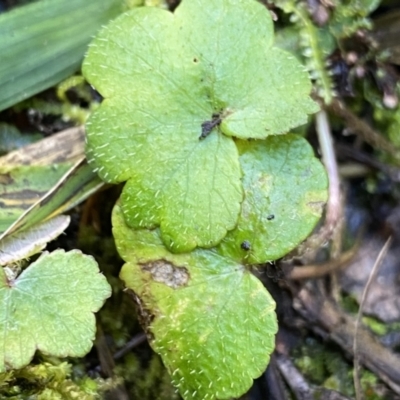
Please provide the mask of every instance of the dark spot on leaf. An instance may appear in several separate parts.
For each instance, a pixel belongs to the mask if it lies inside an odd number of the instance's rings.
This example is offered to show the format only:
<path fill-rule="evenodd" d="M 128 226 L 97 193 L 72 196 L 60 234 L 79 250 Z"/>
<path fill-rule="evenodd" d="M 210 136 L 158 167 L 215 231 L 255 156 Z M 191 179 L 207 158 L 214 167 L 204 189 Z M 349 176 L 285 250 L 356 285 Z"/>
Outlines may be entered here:
<path fill-rule="evenodd" d="M 183 286 L 187 285 L 190 277 L 187 268 L 182 266 L 177 266 L 168 261 L 164 260 L 158 260 L 145 263 L 141 263 L 139 264 L 142 270 L 151 273 L 152 279 L 156 282 L 162 283 L 174 289 Z"/>
<path fill-rule="evenodd" d="M 200 137 L 199 135 L 199 140 L 202 140 L 206 138 L 216 126 L 218 126 L 222 121 L 220 114 L 213 114 L 211 120 L 203 122 L 201 125 L 202 131 Z"/>
<path fill-rule="evenodd" d="M 273 214 L 271 214 L 267 216 L 267 220 L 269 220 L 269 221 L 274 219 L 275 217 L 275 215 Z"/>
<path fill-rule="evenodd" d="M 197 63 L 199 61 L 197 60 L 199 59 L 195 58 L 194 57 L 193 62 Z"/>
<path fill-rule="evenodd" d="M 251 249 L 251 245 L 249 241 L 246 240 L 241 243 L 241 248 L 246 251 L 249 251 Z"/>

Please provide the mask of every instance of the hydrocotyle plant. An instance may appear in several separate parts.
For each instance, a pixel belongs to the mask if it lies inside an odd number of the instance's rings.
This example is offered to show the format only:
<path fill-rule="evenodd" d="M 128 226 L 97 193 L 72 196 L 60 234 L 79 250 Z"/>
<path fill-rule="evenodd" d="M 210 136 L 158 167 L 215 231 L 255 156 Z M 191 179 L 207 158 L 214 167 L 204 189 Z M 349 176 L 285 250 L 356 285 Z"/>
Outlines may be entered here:
<path fill-rule="evenodd" d="M 126 221 L 133 228 L 153 228 L 160 225 L 164 243 L 175 252 L 189 251 L 196 247 L 213 247 L 236 225 L 243 196 L 238 152 L 233 138 L 248 139 L 263 139 L 271 135 L 285 133 L 294 127 L 306 122 L 307 114 L 317 111 L 316 105 L 309 97 L 311 86 L 306 71 L 291 54 L 272 46 L 273 38 L 272 22 L 267 9 L 254 1 L 225 1 L 211 1 L 206 7 L 199 1 L 183 1 L 174 14 L 155 8 L 139 8 L 119 18 L 105 28 L 92 43 L 82 71 L 89 81 L 105 98 L 98 112 L 94 113 L 87 126 L 88 136 L 88 159 L 94 163 L 101 177 L 108 182 L 128 181 L 122 195 L 121 204 Z"/>
<path fill-rule="evenodd" d="M 174 384 L 185 399 L 226 399 L 239 396 L 251 386 L 252 380 L 264 371 L 273 348 L 277 326 L 274 301 L 258 279 L 251 274 L 251 266 L 272 261 L 285 255 L 308 236 L 320 217 L 327 194 L 327 182 L 325 172 L 305 139 L 287 132 L 307 121 L 307 115 L 317 111 L 317 106 L 310 98 L 311 83 L 303 66 L 290 54 L 273 46 L 273 28 L 269 10 L 254 0 L 209 0 L 206 4 L 199 0 L 183 0 L 174 13 L 151 7 L 134 9 L 111 22 L 92 42 L 83 66 L 84 77 L 105 97 L 103 103 L 91 116 L 87 124 L 87 157 L 103 180 L 112 183 L 127 181 L 113 215 L 113 231 L 119 253 L 126 262 L 120 276 L 134 293 L 140 315 L 151 345 L 162 357 Z"/>
<path fill-rule="evenodd" d="M 18 276 L 12 268 L 0 268 L 0 301 L 2 305 L 0 313 L 0 374 L 9 369 L 17 369 L 25 366 L 30 362 L 36 350 L 58 357 L 81 357 L 88 353 L 92 346 L 95 334 L 95 318 L 93 313 L 100 309 L 106 298 L 110 296 L 111 289 L 104 276 L 100 274 L 97 264 L 92 257 L 84 255 L 79 251 L 75 250 L 66 253 L 62 250 L 57 250 L 51 253 L 44 253 Z"/>

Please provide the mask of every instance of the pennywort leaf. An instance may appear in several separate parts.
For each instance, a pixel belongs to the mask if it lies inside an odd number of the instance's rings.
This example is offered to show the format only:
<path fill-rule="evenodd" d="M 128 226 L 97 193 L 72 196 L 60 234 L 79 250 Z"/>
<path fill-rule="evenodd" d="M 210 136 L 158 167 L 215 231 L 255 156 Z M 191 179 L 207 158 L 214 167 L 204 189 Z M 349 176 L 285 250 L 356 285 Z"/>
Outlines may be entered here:
<path fill-rule="evenodd" d="M 243 184 L 245 195 L 240 215 L 236 229 L 228 233 L 219 246 L 218 251 L 239 261 L 250 264 L 258 264 L 275 260 L 283 256 L 299 245 L 311 232 L 320 218 L 327 198 L 327 176 L 321 163 L 314 156 L 312 148 L 304 138 L 293 134 L 288 134 L 283 137 L 270 137 L 263 141 L 241 141 L 237 143 L 240 155 L 240 162 L 243 172 Z"/>
<path fill-rule="evenodd" d="M 212 250 L 200 249 L 184 254 L 171 254 L 163 244 L 157 230 L 131 230 L 125 223 L 119 205 L 114 208 L 113 231 L 118 250 L 126 262 L 120 274 L 128 288 L 134 291 L 141 317 L 153 349 L 160 354 L 173 382 L 185 400 L 192 399 L 228 399 L 239 396 L 250 388 L 252 381 L 264 371 L 274 347 L 274 336 L 277 330 L 275 303 L 260 281 L 243 265 Z"/>
<path fill-rule="evenodd" d="M 100 108 L 94 112 L 87 125 L 88 144 L 87 157 L 103 180 L 114 183 L 128 181 L 120 202 L 127 224 L 133 228 L 153 228 L 159 226 L 164 243 L 174 252 L 186 252 L 198 247 L 209 248 L 216 245 L 236 225 L 243 196 L 238 152 L 233 138 L 252 138 L 263 139 L 271 135 L 285 133 L 291 128 L 306 122 L 307 115 L 316 111 L 316 105 L 309 97 L 311 86 L 306 72 L 293 56 L 273 46 L 272 20 L 267 9 L 254 0 L 210 0 L 206 6 L 199 0 L 183 0 L 174 13 L 154 8 L 135 9 L 119 17 L 102 30 L 91 45 L 83 66 L 83 74 L 105 98 Z"/>
<path fill-rule="evenodd" d="M 18 369 L 28 364 L 37 349 L 44 353 L 60 357 L 72 356 L 77 357 L 83 356 L 90 350 L 95 333 L 95 319 L 93 313 L 99 310 L 106 298 L 110 296 L 111 289 L 104 276 L 99 273 L 97 264 L 92 257 L 86 256 L 77 250 L 66 253 L 60 249 L 51 253 L 44 253 L 37 261 L 33 263 L 17 277 L 5 273 L 7 269 L 0 268 L 0 328 L 0 372 L 10 369 Z"/>

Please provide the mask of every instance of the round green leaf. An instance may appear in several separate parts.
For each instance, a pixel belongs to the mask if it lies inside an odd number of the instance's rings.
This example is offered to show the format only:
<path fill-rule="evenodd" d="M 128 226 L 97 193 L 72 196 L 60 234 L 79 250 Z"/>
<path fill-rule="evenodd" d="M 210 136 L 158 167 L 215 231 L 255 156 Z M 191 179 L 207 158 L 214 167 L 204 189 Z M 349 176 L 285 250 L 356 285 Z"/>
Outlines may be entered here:
<path fill-rule="evenodd" d="M 274 347 L 277 324 L 274 301 L 258 279 L 254 277 L 246 267 L 211 250 L 200 249 L 184 254 L 172 254 L 164 246 L 157 230 L 132 230 L 126 226 L 120 208 L 116 205 L 113 217 L 113 231 L 119 253 L 126 262 L 120 274 L 127 287 L 134 291 L 141 317 L 153 349 L 160 354 L 171 376 L 173 383 L 179 390 L 184 399 L 228 399 L 239 396 L 249 389 L 254 379 L 265 370 Z"/>
<path fill-rule="evenodd" d="M 174 14 L 160 9 L 147 7 L 131 10 L 105 27 L 93 42 L 83 65 L 83 72 L 88 80 L 106 98 L 99 109 L 94 112 L 87 125 L 88 143 L 86 156 L 103 179 L 113 183 L 129 181 L 120 200 L 127 223 L 134 228 L 152 228 L 160 226 L 165 244 L 174 252 L 188 251 L 196 247 L 213 247 L 236 225 L 242 199 L 241 175 L 237 151 L 232 136 L 244 138 L 264 138 L 272 134 L 284 133 L 289 129 L 305 122 L 308 114 L 317 110 L 309 95 L 311 85 L 304 69 L 291 55 L 273 47 L 272 21 L 268 9 L 253 0 L 210 0 L 206 6 L 200 0 L 183 0 Z"/>
<path fill-rule="evenodd" d="M 243 184 L 245 195 L 237 227 L 232 231 L 228 233 L 218 248 L 221 253 L 246 263 L 255 264 L 275 260 L 283 256 L 296 247 L 310 234 L 320 218 L 327 198 L 327 176 L 321 163 L 314 157 L 313 150 L 305 139 L 297 135 L 289 134 L 282 137 L 270 137 L 263 141 L 238 141 L 237 145 L 240 153 L 240 161 L 243 171 Z"/>
<path fill-rule="evenodd" d="M 0 302 L 2 306 L 0 312 L 0 373 L 10 368 L 16 369 L 28 364 L 37 349 L 47 354 L 60 357 L 72 356 L 77 357 L 84 355 L 91 349 L 95 334 L 95 319 L 93 313 L 99 310 L 106 298 L 110 296 L 111 289 L 103 275 L 99 273 L 97 264 L 92 257 L 83 255 L 80 251 L 71 251 L 66 253 L 62 250 L 58 250 L 51 253 L 44 253 L 37 261 L 33 263 L 16 278 L 12 276 L 7 276 L 4 269 L 0 267 Z"/>

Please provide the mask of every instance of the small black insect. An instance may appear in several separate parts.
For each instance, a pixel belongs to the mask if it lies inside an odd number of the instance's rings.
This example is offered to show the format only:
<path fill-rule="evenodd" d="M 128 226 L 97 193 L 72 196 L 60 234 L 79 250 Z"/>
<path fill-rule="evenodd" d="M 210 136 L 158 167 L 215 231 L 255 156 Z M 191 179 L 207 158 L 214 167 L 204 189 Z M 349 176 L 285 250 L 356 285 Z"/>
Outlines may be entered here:
<path fill-rule="evenodd" d="M 329 57 L 330 71 L 334 85 L 334 88 L 340 96 L 353 97 L 355 96 L 352 83 L 352 78 L 351 71 L 352 65 L 349 65 L 347 61 L 346 61 L 338 50 Z"/>
<path fill-rule="evenodd" d="M 251 245 L 249 241 L 246 240 L 241 243 L 241 248 L 246 251 L 249 251 L 251 249 Z"/>
<path fill-rule="evenodd" d="M 274 219 L 276 217 L 272 214 L 271 214 L 267 216 L 267 220 L 269 220 L 269 221 Z"/>
<path fill-rule="evenodd" d="M 203 140 L 204 139 L 210 134 L 212 130 L 222 122 L 222 120 L 219 114 L 214 113 L 212 116 L 212 120 L 203 122 L 201 125 L 202 131 L 200 137 L 199 135 L 199 140 Z"/>

